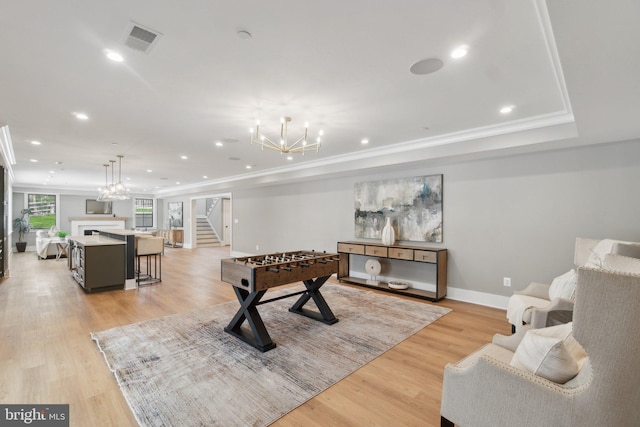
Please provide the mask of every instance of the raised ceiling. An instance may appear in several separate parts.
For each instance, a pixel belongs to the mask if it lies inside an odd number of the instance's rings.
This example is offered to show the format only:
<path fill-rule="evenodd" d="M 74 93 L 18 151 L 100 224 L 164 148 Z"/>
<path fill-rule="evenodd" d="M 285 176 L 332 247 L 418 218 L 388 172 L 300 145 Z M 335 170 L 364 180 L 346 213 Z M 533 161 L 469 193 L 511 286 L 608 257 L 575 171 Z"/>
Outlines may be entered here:
<path fill-rule="evenodd" d="M 589 120 L 581 130 L 578 113 L 594 116 L 593 100 L 587 93 L 601 69 L 580 68 L 599 61 L 584 49 L 595 44 L 605 59 L 628 45 L 636 55 L 623 63 L 629 68 L 606 85 L 624 85 L 640 67 L 638 49 L 630 27 L 619 46 L 611 47 L 607 42 L 638 13 L 637 1 L 612 1 L 605 8 L 616 10 L 603 17 L 601 1 L 570 1 L 547 5 L 544 1 L 475 0 L 471 1 L 408 0 L 400 2 L 359 0 L 310 2 L 287 0 L 199 1 L 114 0 L 110 1 L 24 1 L 4 2 L 1 15 L 0 125 L 9 125 L 17 162 L 13 167 L 16 187 L 94 190 L 105 183 L 103 163 L 122 153 L 124 178 L 133 192 L 162 195 L 260 176 L 273 176 L 293 171 L 370 166 L 558 141 L 606 142 L 607 138 L 638 137 L 636 125 L 591 139 L 586 136 L 599 131 Z M 310 134 L 324 130 L 321 152 L 288 157 L 249 144 L 249 129 L 258 118 L 265 134 L 278 135 L 280 116 L 291 116 L 290 134 L 302 134 L 304 121 L 310 122 Z M 146 54 L 125 45 L 132 23 L 161 34 Z M 419 76 L 408 71 L 412 64 L 431 57 L 443 61 L 442 69 Z M 638 110 L 635 87 L 621 93 L 629 116 Z M 121 53 L 125 61 L 116 63 L 104 56 L 105 48 Z M 467 44 L 468 55 L 453 60 L 451 50 Z M 80 122 L 72 112 L 85 112 L 90 118 Z M 510 114 L 499 113 L 507 104 L 515 107 Z"/>

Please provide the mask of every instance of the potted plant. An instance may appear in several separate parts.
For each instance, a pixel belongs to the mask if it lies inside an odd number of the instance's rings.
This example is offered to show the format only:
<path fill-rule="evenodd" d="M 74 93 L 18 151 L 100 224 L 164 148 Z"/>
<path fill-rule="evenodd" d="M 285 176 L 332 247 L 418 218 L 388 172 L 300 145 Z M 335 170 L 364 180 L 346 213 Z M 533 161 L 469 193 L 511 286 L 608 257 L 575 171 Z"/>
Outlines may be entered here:
<path fill-rule="evenodd" d="M 19 239 L 16 243 L 16 248 L 18 252 L 24 252 L 26 249 L 27 242 L 23 241 L 24 234 L 29 232 L 31 230 L 31 226 L 29 220 L 29 216 L 31 213 L 31 209 L 27 208 L 20 211 L 21 216 L 14 219 L 13 223 L 14 227 L 18 231 L 19 235 Z"/>

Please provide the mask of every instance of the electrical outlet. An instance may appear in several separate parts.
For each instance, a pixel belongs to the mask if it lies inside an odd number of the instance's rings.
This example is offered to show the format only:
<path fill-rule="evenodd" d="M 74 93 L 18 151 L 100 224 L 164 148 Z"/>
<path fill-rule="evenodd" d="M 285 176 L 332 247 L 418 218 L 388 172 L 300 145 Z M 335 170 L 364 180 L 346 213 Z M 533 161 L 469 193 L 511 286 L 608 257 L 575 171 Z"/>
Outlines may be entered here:
<path fill-rule="evenodd" d="M 503 280 L 503 286 L 506 287 L 511 287 L 511 278 L 507 277 L 504 277 Z"/>

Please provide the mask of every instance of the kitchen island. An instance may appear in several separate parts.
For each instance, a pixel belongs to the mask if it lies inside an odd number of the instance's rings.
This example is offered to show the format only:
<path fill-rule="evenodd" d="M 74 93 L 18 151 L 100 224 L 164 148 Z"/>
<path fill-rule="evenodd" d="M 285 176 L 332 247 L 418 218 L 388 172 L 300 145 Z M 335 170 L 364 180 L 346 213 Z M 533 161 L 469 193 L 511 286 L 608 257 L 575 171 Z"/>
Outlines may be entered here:
<path fill-rule="evenodd" d="M 92 235 L 90 236 L 75 236 L 69 237 L 69 267 L 75 280 L 88 292 L 118 289 L 124 289 L 126 280 L 126 251 L 127 245 L 125 241 L 100 235 Z"/>

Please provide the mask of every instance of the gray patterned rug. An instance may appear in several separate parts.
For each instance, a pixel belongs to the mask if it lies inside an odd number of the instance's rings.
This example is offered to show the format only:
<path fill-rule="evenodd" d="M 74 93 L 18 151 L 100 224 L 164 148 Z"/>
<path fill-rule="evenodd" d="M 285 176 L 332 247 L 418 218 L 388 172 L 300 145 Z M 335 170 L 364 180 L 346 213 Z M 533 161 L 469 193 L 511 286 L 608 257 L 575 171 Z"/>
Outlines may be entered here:
<path fill-rule="evenodd" d="M 327 325 L 287 311 L 297 297 L 258 306 L 271 337 L 277 345 L 275 349 L 262 353 L 223 331 L 239 306 L 238 302 L 230 302 L 194 311 L 164 317 L 90 334 L 103 354 L 139 424 L 146 426 L 264 426 L 271 423 L 450 311 L 438 306 L 328 283 L 322 289 L 323 294 L 339 322 L 333 325 Z M 280 292 L 268 292 L 265 299 L 275 296 Z M 312 301 L 307 306 L 315 309 Z"/>

